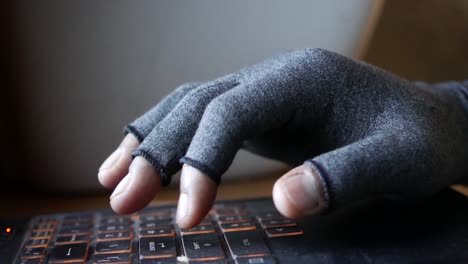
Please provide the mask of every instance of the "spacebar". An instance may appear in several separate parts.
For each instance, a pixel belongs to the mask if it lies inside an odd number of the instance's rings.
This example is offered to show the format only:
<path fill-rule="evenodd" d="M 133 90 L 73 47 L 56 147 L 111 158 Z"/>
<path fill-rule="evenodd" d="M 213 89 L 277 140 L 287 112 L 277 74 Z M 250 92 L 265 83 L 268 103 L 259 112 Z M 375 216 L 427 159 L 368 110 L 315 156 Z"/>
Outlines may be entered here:
<path fill-rule="evenodd" d="M 263 239 L 262 235 L 256 230 L 252 230 L 250 231 L 232 232 L 228 232 L 224 234 L 226 240 L 232 255 L 237 256 L 265 255 L 270 254 L 270 252 Z"/>

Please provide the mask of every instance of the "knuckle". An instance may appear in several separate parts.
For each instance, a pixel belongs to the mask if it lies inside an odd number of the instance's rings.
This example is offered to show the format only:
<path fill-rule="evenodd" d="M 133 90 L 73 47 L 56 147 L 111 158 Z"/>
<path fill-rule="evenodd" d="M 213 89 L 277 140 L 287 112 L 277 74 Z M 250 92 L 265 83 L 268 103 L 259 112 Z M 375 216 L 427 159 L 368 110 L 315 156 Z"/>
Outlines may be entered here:
<path fill-rule="evenodd" d="M 327 50 L 319 48 L 312 48 L 310 49 L 305 49 L 303 52 L 302 58 L 315 67 L 319 66 L 319 67 L 327 65 L 330 66 L 330 64 L 334 64 L 336 60 L 335 59 L 342 56 Z"/>
<path fill-rule="evenodd" d="M 207 106 L 205 112 L 212 114 L 220 114 L 224 112 L 228 111 L 228 106 L 230 102 L 229 101 L 226 96 L 221 95 L 213 99 Z"/>
<path fill-rule="evenodd" d="M 275 67 L 269 67 L 271 68 L 287 74 L 286 79 L 291 77 L 301 79 L 309 77 L 313 77 L 315 78 L 324 74 L 334 74 L 337 72 L 332 69 L 337 69 L 341 60 L 342 56 L 328 50 L 317 48 L 307 48 L 294 51 L 285 55 L 280 58 Z"/>
<path fill-rule="evenodd" d="M 209 89 L 206 89 L 208 88 L 204 86 L 200 86 L 198 87 L 193 89 L 189 91 L 188 92 L 185 97 L 184 100 L 188 100 L 189 101 L 193 104 L 197 104 L 208 103 L 205 101 L 208 101 L 211 93 Z"/>
<path fill-rule="evenodd" d="M 302 72 L 307 75 L 305 76 L 310 76 L 314 78 L 314 81 L 321 80 L 328 80 L 333 79 L 338 76 L 343 76 L 343 67 L 349 67 L 351 60 L 343 56 L 333 52 L 324 49 L 318 48 L 314 48 L 312 49 L 306 49 L 302 51 L 300 58 L 301 63 L 304 65 L 303 70 L 306 72 Z"/>
<path fill-rule="evenodd" d="M 232 96 L 224 94 L 213 99 L 207 106 L 204 114 L 212 121 L 216 120 L 221 123 L 231 123 L 238 118 L 238 112 L 240 108 L 238 107 L 237 100 Z"/>
<path fill-rule="evenodd" d="M 177 87 L 175 90 L 177 93 L 181 93 L 185 94 L 189 92 L 201 84 L 202 83 L 196 82 L 187 82 L 189 83 L 185 83 Z"/>
<path fill-rule="evenodd" d="M 211 96 L 212 98 L 212 92 L 210 88 L 209 90 L 210 87 L 205 84 L 204 84 L 197 86 L 187 91 L 182 99 L 179 104 L 187 107 L 199 109 L 200 110 L 209 103 Z"/>
<path fill-rule="evenodd" d="M 303 50 L 304 54 L 307 56 L 317 57 L 318 56 L 328 56 L 334 53 L 325 49 L 319 48 L 307 48 Z"/>
<path fill-rule="evenodd" d="M 237 85 L 237 75 L 231 75 L 224 77 L 205 83 L 199 85 L 190 90 L 183 99 L 194 105 L 201 107 L 205 107 L 216 98 L 218 97 L 231 88 Z"/>

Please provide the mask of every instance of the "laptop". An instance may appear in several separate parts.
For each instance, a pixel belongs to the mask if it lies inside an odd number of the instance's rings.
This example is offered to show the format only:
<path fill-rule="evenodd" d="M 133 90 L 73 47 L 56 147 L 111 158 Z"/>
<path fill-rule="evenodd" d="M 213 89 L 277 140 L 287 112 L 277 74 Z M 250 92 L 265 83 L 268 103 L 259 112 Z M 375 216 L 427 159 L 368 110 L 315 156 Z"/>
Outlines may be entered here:
<path fill-rule="evenodd" d="M 200 225 L 191 229 L 181 229 L 174 223 L 175 205 L 151 206 L 131 215 L 118 215 L 109 210 L 63 213 L 33 216 L 28 219 L 0 221 L 0 263 L 29 264 L 52 263 L 135 263 L 150 264 L 183 263 L 399 263 L 468 263 L 468 197 L 448 188 L 432 198 L 410 204 L 385 201 L 373 201 L 361 202 L 328 214 L 296 220 L 285 218 L 277 212 L 270 198 L 218 201 Z"/>
<path fill-rule="evenodd" d="M 29 81 L 22 88 L 21 109 L 6 108 L 0 115 L 8 117 L 21 112 L 18 124 L 29 132 L 29 136 L 17 140 L 28 146 L 31 167 L 35 169 L 35 175 L 26 180 L 37 186 L 63 191 L 81 191 L 99 188 L 95 179 L 95 169 L 100 161 L 122 136 L 116 133 L 127 122 L 147 109 L 183 81 L 210 80 L 290 49 L 309 47 L 323 47 L 357 59 L 362 55 L 383 1 L 360 0 L 335 2 L 329 1 L 225 1 L 214 4 L 210 0 L 197 1 L 150 1 L 138 3 L 114 2 L 110 5 L 88 1 L 72 2 L 40 1 L 13 5 L 15 10 L 12 24 L 21 26 L 18 35 L 23 42 L 13 45 L 22 48 L 21 65 L 29 65 L 22 78 Z M 63 212 L 55 214 L 32 216 L 26 219 L 0 220 L 0 264 L 77 263 L 360 263 L 468 263 L 468 200 L 463 195 L 447 189 L 436 196 L 414 204 L 402 204 L 377 201 L 360 203 L 326 215 L 298 220 L 287 219 L 278 214 L 270 198 L 218 202 L 202 224 L 190 230 L 182 230 L 174 224 L 175 206 L 148 207 L 135 214 L 120 217 L 109 210 L 81 212 Z M 241 153 L 227 176 L 270 174 L 278 165 Z M 4 178 L 17 177 L 14 160 L 16 148 L 12 147 L 6 150 Z M 0 134 L 7 138 L 9 129 L 0 129 Z M 108 100 L 104 110 L 99 95 Z M 73 126 L 63 130 L 63 123 Z M 87 113 L 94 118 L 82 119 Z M 55 141 L 49 140 L 52 133 Z"/>

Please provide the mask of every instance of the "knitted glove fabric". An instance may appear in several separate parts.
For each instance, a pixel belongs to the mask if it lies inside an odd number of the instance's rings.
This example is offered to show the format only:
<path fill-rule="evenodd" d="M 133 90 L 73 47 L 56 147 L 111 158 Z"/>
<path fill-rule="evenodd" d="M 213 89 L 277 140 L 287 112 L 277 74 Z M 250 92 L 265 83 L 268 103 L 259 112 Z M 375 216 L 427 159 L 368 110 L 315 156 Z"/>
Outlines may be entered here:
<path fill-rule="evenodd" d="M 202 171 L 218 184 L 223 173 L 227 170 L 240 147 L 255 153 L 295 165 L 305 162 L 312 166 L 321 179 L 328 207 L 339 207 L 351 201 L 373 197 L 406 198 L 420 198 L 432 194 L 468 174 L 468 83 L 453 82 L 433 85 L 409 82 L 373 66 L 347 58 L 335 53 L 320 49 L 305 49 L 282 55 L 207 83 L 194 83 L 181 86 L 146 114 L 127 126 L 126 131 L 135 135 L 141 143 L 132 156 L 142 156 L 159 170 L 164 184 L 168 184 L 172 175 L 181 168 L 180 162 L 188 164 Z"/>

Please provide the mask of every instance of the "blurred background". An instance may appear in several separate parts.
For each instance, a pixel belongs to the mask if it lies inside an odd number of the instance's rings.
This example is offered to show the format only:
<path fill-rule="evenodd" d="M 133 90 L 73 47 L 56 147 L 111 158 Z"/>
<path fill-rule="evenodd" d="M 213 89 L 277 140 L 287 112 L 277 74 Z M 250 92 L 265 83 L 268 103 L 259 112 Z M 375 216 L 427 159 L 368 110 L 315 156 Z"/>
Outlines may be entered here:
<path fill-rule="evenodd" d="M 102 192 L 96 177 L 98 167 L 120 142 L 124 125 L 142 114 L 178 85 L 190 81 L 209 80 L 262 60 L 270 56 L 293 49 L 308 47 L 321 47 L 374 64 L 410 80 L 422 80 L 431 82 L 468 79 L 468 0 L 373 1 L 369 0 L 335 1 L 142 1 L 138 2 L 116 1 L 8 1 L 2 4 L 1 78 L 0 133 L 2 144 L 0 158 L 2 186 L 11 191 L 37 189 L 59 192 Z M 281 173 L 286 169 L 284 164 L 259 158 L 241 151 L 226 179 L 248 178 Z"/>

